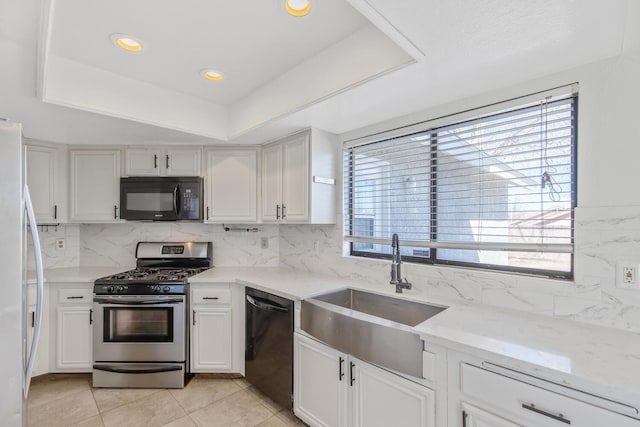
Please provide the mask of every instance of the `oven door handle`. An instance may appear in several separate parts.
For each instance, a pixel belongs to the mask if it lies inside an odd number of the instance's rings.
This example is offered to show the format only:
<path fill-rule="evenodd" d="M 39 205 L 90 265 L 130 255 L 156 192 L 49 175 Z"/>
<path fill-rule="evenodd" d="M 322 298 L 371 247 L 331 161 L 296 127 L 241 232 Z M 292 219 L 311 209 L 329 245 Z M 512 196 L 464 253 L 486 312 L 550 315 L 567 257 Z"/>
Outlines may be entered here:
<path fill-rule="evenodd" d="M 100 304 L 125 305 L 163 305 L 171 303 L 180 303 L 184 302 L 183 298 L 179 298 L 158 300 L 123 300 L 111 298 L 106 298 L 94 297 L 93 302 Z"/>
<path fill-rule="evenodd" d="M 130 369 L 125 366 L 114 366 L 97 364 L 93 365 L 93 369 L 104 371 L 117 373 L 132 374 L 142 374 L 155 373 L 177 371 L 182 370 L 182 366 L 155 366 L 141 369 L 140 367 L 132 366 Z"/>

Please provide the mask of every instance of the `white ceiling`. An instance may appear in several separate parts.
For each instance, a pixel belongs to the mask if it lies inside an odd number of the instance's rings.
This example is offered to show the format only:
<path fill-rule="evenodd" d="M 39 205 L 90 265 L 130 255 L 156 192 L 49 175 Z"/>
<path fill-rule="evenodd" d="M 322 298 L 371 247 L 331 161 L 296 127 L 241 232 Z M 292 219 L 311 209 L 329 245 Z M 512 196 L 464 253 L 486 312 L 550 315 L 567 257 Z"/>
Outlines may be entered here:
<path fill-rule="evenodd" d="M 118 0 L 103 1 L 99 0 L 57 0 L 53 11 L 51 31 L 51 54 L 123 76 L 205 99 L 219 105 L 229 105 L 323 50 L 333 45 L 365 26 L 369 22 L 343 0 L 323 0 L 314 4 L 313 13 L 303 18 L 293 18 L 286 13 L 280 1 L 268 0 L 253 1 L 199 0 L 180 1 L 168 0 L 144 1 Z M 125 33 L 143 41 L 144 51 L 133 53 L 117 48 L 111 43 L 109 36 L 113 33 Z M 200 76 L 200 71 L 206 67 L 221 70 L 226 78 L 219 82 L 207 81 Z"/>
<path fill-rule="evenodd" d="M 312 14 L 305 18 L 291 18 L 281 12 L 279 0 L 235 2 L 217 0 L 181 2 L 133 0 L 116 2 L 57 0 L 49 16 L 50 44 L 43 61 L 38 56 L 41 6 L 50 9 L 51 1 L 3 2 L 0 17 L 0 116 L 23 122 L 26 137 L 66 143 L 113 144 L 260 143 L 312 125 L 339 134 L 394 117 L 443 104 L 619 54 L 624 41 L 629 0 L 447 0 L 313 0 Z M 140 37 L 149 48 L 140 56 L 116 50 L 107 36 L 116 31 Z M 206 66 L 219 67 L 228 78 L 213 84 L 198 77 L 198 71 Z M 38 71 L 45 64 L 42 95 L 44 102 L 36 95 Z M 250 3 L 253 10 L 242 10 L 240 3 Z"/>

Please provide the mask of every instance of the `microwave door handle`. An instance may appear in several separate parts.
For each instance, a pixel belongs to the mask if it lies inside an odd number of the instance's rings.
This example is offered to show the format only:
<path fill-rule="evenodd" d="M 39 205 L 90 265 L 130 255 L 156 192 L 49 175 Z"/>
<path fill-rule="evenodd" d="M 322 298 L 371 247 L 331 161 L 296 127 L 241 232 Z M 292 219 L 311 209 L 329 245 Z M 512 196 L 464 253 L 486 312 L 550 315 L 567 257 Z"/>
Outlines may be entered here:
<path fill-rule="evenodd" d="M 177 185 L 174 188 L 174 211 L 176 215 L 176 218 L 179 218 L 180 212 L 180 204 L 181 206 L 180 199 L 180 187 L 181 186 Z"/>

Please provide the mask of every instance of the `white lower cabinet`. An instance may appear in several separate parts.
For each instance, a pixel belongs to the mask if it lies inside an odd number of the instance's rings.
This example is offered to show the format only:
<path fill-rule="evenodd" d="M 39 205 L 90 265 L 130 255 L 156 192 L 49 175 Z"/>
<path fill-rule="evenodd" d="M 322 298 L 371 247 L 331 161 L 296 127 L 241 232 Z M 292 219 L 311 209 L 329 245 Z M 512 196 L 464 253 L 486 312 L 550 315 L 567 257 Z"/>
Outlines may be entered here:
<path fill-rule="evenodd" d="M 210 284 L 192 284 L 190 294 L 191 307 L 190 320 L 190 355 L 189 360 L 190 372 L 197 373 L 244 373 L 244 287 L 236 285 L 214 283 Z"/>
<path fill-rule="evenodd" d="M 56 371 L 87 372 L 91 370 L 93 361 L 92 350 L 92 320 L 93 315 L 92 306 L 92 296 L 90 288 L 67 288 L 58 290 L 56 305 L 56 353 L 55 363 Z"/>
<path fill-rule="evenodd" d="M 496 372 L 468 363 L 453 360 L 453 370 L 458 371 L 452 376 L 449 391 L 450 406 L 453 410 L 454 415 L 450 417 L 449 426 L 478 427 L 509 427 L 520 426 L 557 427 L 566 425 L 590 427 L 594 426 L 640 427 L 640 421 L 607 409 L 615 406 L 622 411 L 631 409 L 605 398 L 601 398 L 593 394 L 564 387 L 554 383 L 547 383 L 549 387 L 555 387 L 556 391 L 544 388 L 545 381 L 514 371 Z M 538 382 L 534 385 L 527 382 L 528 380 Z M 518 378 L 510 378 L 515 374 Z"/>
<path fill-rule="evenodd" d="M 294 411 L 297 416 L 312 426 L 365 426 L 369 427 L 384 426 L 435 426 L 435 408 L 434 391 L 402 377 L 340 352 L 314 340 L 296 333 L 294 337 Z"/>
<path fill-rule="evenodd" d="M 192 314 L 193 318 L 192 325 L 192 337 L 191 372 L 211 372 L 223 370 L 230 370 L 232 366 L 231 354 L 232 350 L 231 327 L 231 308 L 215 308 L 194 306 Z"/>
<path fill-rule="evenodd" d="M 37 376 L 49 372 L 49 365 L 48 361 L 49 355 L 49 319 L 48 304 L 44 303 L 41 315 L 41 327 L 38 347 L 37 348 L 32 372 L 32 376 Z M 26 350 L 30 355 L 31 349 L 31 345 L 35 329 L 36 297 L 36 292 L 35 285 L 29 285 L 28 290 L 28 315 L 27 320 L 28 324 L 27 335 L 27 343 L 28 347 Z M 44 289 L 45 294 L 44 297 L 46 302 L 48 290 Z"/>
<path fill-rule="evenodd" d="M 347 378 L 347 356 L 329 347 L 296 333 L 294 337 L 294 411 L 296 416 L 313 426 L 343 427 L 348 425 Z"/>

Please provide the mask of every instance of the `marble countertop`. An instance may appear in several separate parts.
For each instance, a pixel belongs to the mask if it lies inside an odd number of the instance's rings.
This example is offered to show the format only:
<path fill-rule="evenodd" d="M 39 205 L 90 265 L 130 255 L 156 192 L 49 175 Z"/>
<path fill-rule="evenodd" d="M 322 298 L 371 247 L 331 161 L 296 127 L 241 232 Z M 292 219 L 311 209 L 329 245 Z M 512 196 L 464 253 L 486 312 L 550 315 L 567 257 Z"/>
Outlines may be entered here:
<path fill-rule="evenodd" d="M 280 267 L 216 267 L 190 278 L 190 283 L 235 283 L 260 289 L 289 299 L 300 300 L 347 287 L 357 288 L 401 298 L 448 306 L 446 310 L 413 328 L 428 343 L 438 344 L 558 383 L 582 390 L 588 390 L 634 406 L 640 406 L 640 334 L 512 310 L 476 304 L 464 304 L 458 301 L 419 297 L 408 291 L 400 295 L 394 293 L 392 286 L 382 286 Z M 97 278 L 128 269 L 117 267 L 84 267 L 45 270 L 45 280 L 49 283 L 91 283 Z"/>

